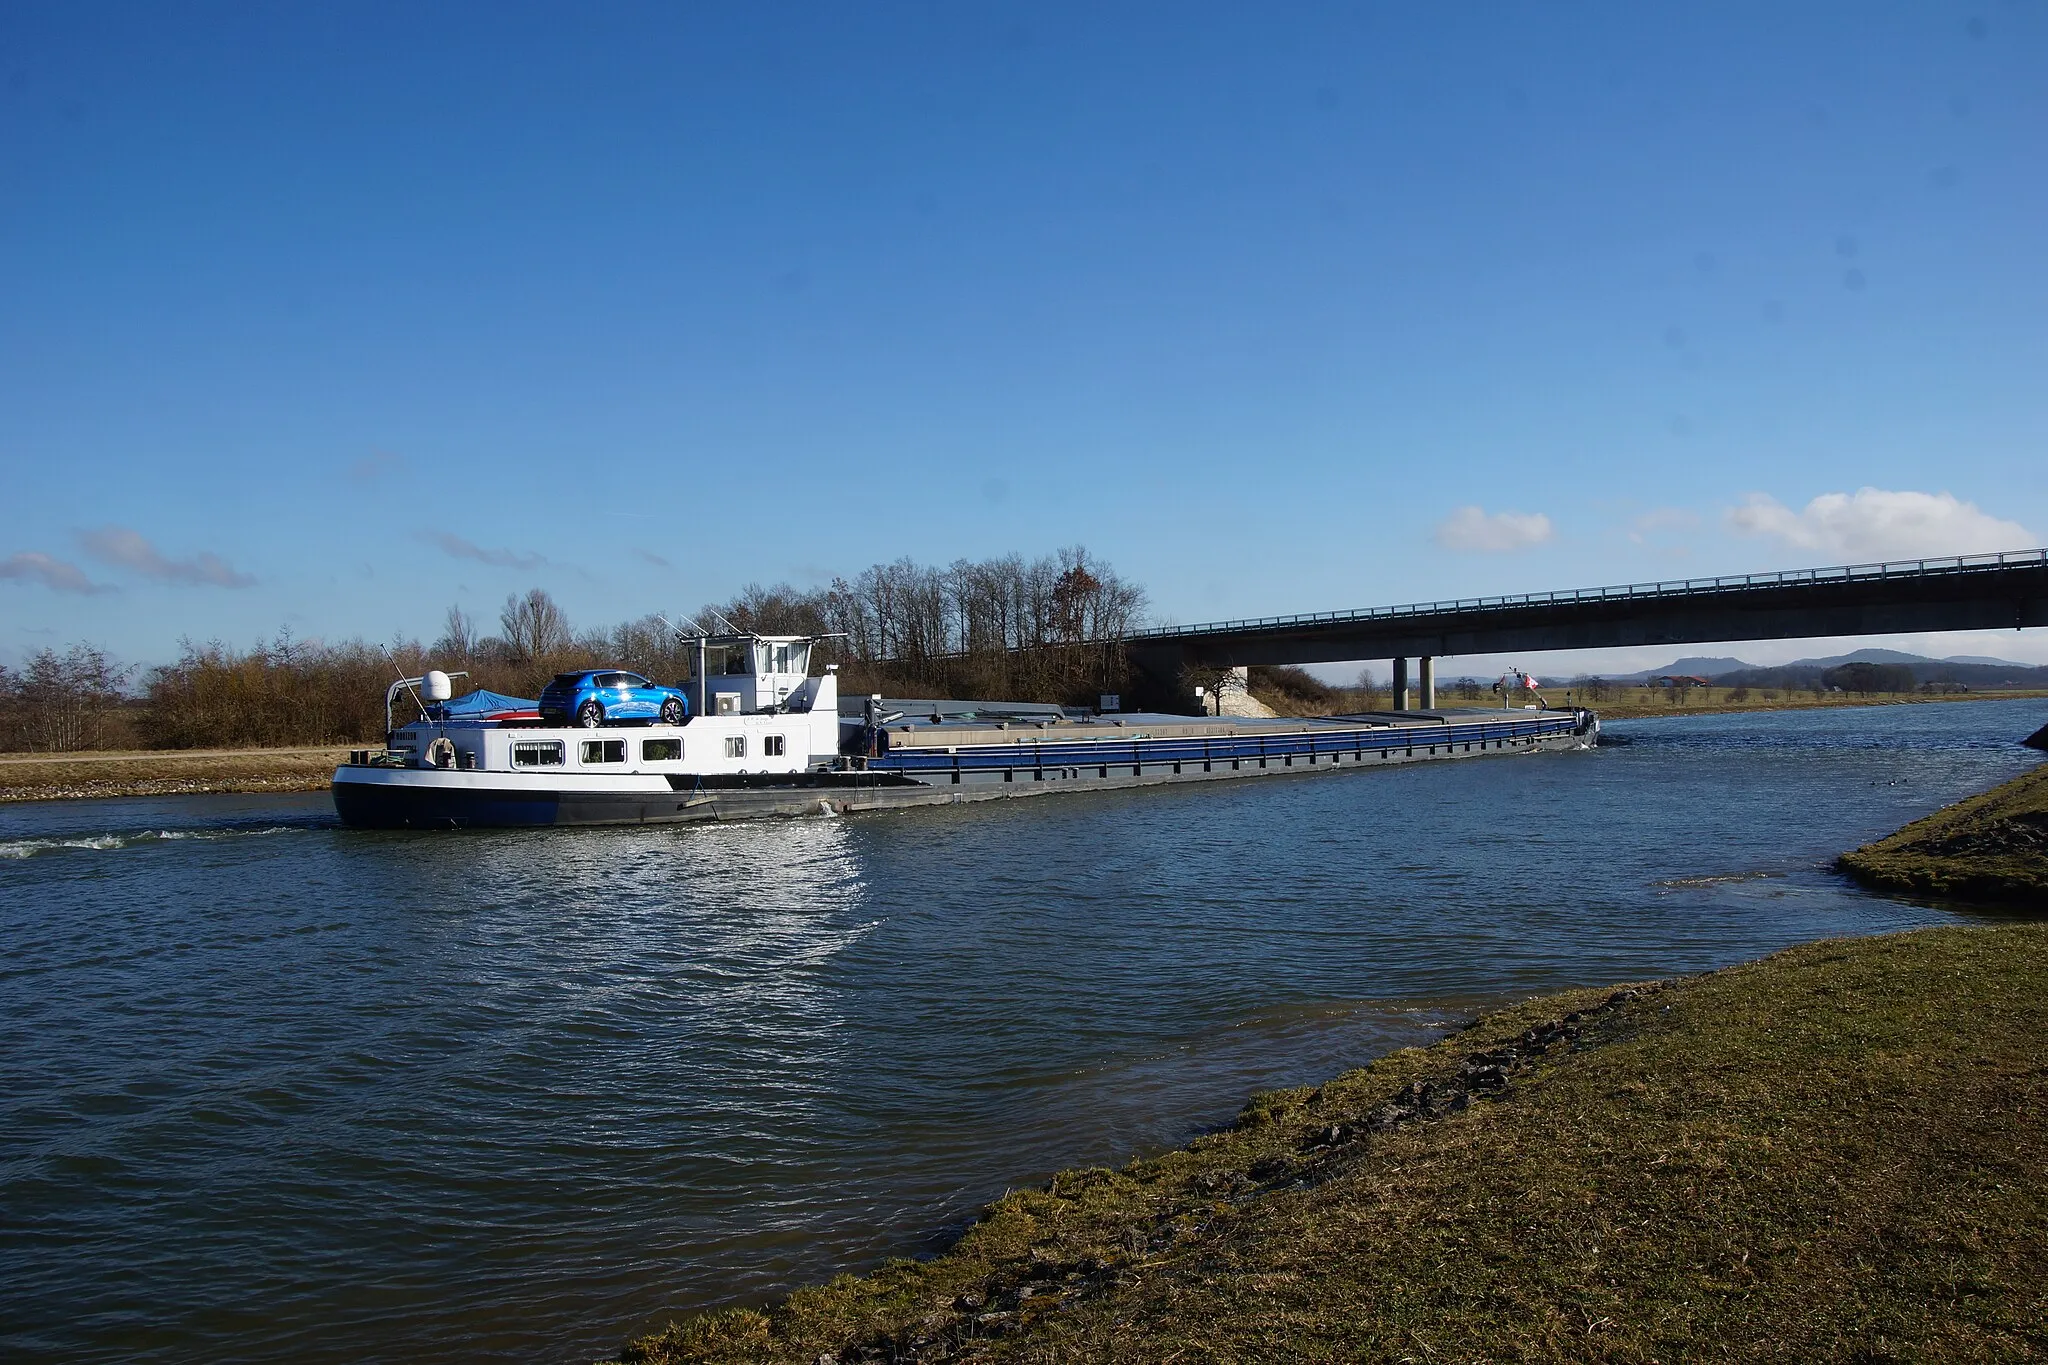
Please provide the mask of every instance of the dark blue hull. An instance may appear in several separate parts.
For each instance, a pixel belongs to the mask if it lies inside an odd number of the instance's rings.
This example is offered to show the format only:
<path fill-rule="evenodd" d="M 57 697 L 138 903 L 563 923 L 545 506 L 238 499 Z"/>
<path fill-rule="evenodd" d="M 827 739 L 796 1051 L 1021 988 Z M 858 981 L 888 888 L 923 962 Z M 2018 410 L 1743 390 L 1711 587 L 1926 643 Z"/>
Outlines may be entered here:
<path fill-rule="evenodd" d="M 894 774 L 857 772 L 738 776 L 671 777 L 668 790 L 607 792 L 536 787 L 529 790 L 498 788 L 480 789 L 466 783 L 452 783 L 432 770 L 406 770 L 403 780 L 354 781 L 346 768 L 338 772 L 332 789 L 337 815 L 347 827 L 373 829 L 443 829 L 671 823 L 764 815 L 817 813 L 822 802 L 838 807 L 885 790 L 925 789 L 925 784 Z"/>

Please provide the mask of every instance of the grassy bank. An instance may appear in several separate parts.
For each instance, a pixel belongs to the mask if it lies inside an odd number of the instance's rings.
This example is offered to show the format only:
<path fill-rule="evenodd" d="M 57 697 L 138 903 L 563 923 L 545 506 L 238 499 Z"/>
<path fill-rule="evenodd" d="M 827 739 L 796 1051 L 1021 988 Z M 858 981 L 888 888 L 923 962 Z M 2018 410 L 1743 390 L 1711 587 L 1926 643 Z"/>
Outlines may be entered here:
<path fill-rule="evenodd" d="M 1947 807 L 1879 841 L 1840 856 L 1837 868 L 1873 888 L 2048 910 L 2048 764 L 1996 788 Z"/>
<path fill-rule="evenodd" d="M 1789 710 L 1813 710 L 1876 705 L 1915 705 L 1992 700 L 2043 699 L 2048 694 L 2036 691 L 1987 691 L 1963 693 L 1904 693 L 1893 695 L 1824 694 L 1818 697 L 1809 692 L 1771 694 L 1754 688 L 1741 698 L 1734 696 L 1737 689 L 1701 688 L 1679 697 L 1660 688 L 1614 687 L 1607 701 L 1587 702 L 1606 719 L 1633 719 L 1653 716 Z M 1545 689 L 1545 697 L 1557 703 L 1565 695 L 1556 689 Z M 1574 703 L 1582 700 L 1573 694 Z"/>
<path fill-rule="evenodd" d="M 0 802 L 54 799 L 232 792 L 289 792 L 325 790 L 335 767 L 347 755 L 347 748 L 308 747 L 242 750 L 94 752 L 0 756 Z"/>
<path fill-rule="evenodd" d="M 2048 928 L 2015 924 L 1813 944 L 1699 979 L 1555 996 L 1499 1012 L 1434 1048 L 1405 1050 L 1318 1088 L 1256 1096 L 1233 1129 L 1121 1169 L 1065 1172 L 1045 1187 L 1004 1197 L 946 1256 L 802 1291 L 771 1307 L 700 1315 L 622 1352 L 632 1362 L 1483 1360 L 2009 1360 L 2048 1356 L 2048 1068 Z"/>

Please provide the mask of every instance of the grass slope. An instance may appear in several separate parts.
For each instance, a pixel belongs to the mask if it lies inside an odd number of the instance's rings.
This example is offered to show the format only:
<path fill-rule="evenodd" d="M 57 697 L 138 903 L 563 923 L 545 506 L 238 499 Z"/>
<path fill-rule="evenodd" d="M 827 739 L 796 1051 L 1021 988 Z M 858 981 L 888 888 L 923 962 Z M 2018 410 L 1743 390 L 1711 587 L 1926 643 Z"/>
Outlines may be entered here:
<path fill-rule="evenodd" d="M 2048 764 L 2005 784 L 1945 808 L 1878 841 L 1840 856 L 1837 868 L 1867 885 L 1883 889 L 2048 910 Z"/>
<path fill-rule="evenodd" d="M 1231 1130 L 1117 1171 L 1077 1171 L 999 1201 L 948 1255 L 802 1291 L 774 1307 L 703 1314 L 626 1348 L 622 1361 L 1328 1361 L 2019 1360 L 2048 1354 L 2048 928 L 2020 925 L 1813 944 L 1699 979 L 1537 1000 L 1490 1016 L 1434 1048 L 1405 1050 L 1319 1088 L 1257 1096 Z"/>

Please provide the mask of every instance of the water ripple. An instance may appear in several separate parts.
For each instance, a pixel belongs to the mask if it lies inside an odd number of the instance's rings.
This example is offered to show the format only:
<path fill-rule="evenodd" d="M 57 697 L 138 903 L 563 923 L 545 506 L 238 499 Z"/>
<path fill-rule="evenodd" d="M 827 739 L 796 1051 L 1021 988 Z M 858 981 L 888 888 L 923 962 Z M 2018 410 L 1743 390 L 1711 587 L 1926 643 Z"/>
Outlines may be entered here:
<path fill-rule="evenodd" d="M 429 835 L 343 832 L 320 797 L 175 798 L 0 808 L 0 1157 L 1 1351 L 11 1357 L 139 1361 L 587 1359 L 693 1305 L 744 1298 L 939 1244 L 987 1198 L 1062 1166 L 1121 1161 L 1224 1121 L 1251 1090 L 1316 1081 L 1510 998 L 1576 984 L 1708 969 L 1802 939 L 1928 923 L 1943 912 L 1857 893 L 1824 870 L 1828 856 L 2035 761 L 2011 742 L 2048 719 L 2038 704 L 1991 703 L 1622 723 L 1622 744 L 1589 754 L 981 805 L 886 816 L 679 828 Z"/>

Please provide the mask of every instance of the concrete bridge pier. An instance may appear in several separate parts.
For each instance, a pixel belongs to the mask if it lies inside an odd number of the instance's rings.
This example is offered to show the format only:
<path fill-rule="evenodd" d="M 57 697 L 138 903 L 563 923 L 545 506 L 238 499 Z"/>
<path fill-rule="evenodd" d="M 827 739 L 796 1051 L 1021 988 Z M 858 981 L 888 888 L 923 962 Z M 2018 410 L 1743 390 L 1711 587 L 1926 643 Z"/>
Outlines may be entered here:
<path fill-rule="evenodd" d="M 1419 659 L 1419 685 L 1421 697 L 1421 709 L 1427 711 L 1436 709 L 1435 676 L 1435 657 L 1422 655 Z"/>
<path fill-rule="evenodd" d="M 1397 657 L 1392 660 L 1391 698 L 1391 709 L 1398 712 L 1408 711 L 1410 699 L 1408 661 L 1407 657 Z"/>

